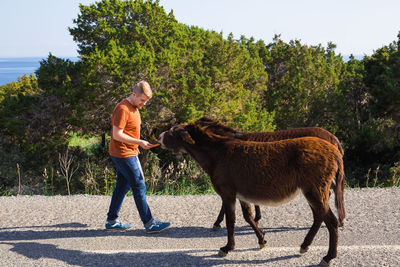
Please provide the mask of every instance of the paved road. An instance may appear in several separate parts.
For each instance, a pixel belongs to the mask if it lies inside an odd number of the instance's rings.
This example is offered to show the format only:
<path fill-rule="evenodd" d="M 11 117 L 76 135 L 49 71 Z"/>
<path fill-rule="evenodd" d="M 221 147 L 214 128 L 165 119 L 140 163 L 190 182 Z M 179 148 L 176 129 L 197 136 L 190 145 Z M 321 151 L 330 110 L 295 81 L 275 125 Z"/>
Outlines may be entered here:
<path fill-rule="evenodd" d="M 327 252 L 328 238 L 327 228 L 322 227 L 308 253 L 302 255 L 298 253 L 300 244 L 305 236 L 312 221 L 311 212 L 303 197 L 299 196 L 291 202 L 279 207 L 262 207 L 262 218 L 260 225 L 266 233 L 268 247 L 259 251 L 256 237 L 241 215 L 239 205 L 237 203 L 236 248 L 225 259 L 217 256 L 218 249 L 226 243 L 226 228 L 214 233 L 210 229 L 220 206 L 220 200 L 216 195 L 176 197 L 172 196 L 153 196 L 147 197 L 153 214 L 161 220 L 170 220 L 173 226 L 161 233 L 149 235 L 145 233 L 139 221 L 132 197 L 127 197 L 121 211 L 121 220 L 134 224 L 132 230 L 123 232 L 107 231 L 103 229 L 106 211 L 111 197 L 99 196 L 79 196 L 47 197 L 41 196 L 0 197 L 0 266 L 202 266 L 315 266 Z M 332 266 L 400 266 L 400 188 L 381 189 L 345 190 L 345 201 L 347 212 L 346 224 L 339 232 L 338 257 L 332 261 Z"/>

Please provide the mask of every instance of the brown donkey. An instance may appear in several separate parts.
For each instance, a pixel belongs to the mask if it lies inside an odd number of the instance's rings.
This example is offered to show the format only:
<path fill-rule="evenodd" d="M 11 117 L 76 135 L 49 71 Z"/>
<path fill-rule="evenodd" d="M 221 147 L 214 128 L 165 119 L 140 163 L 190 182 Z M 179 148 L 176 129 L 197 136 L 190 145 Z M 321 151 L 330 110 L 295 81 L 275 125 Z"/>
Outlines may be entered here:
<path fill-rule="evenodd" d="M 232 137 L 233 138 L 250 141 L 267 142 L 276 141 L 294 138 L 310 136 L 318 137 L 331 143 L 337 147 L 343 156 L 344 154 L 340 141 L 337 137 L 328 131 L 319 127 L 311 127 L 297 128 L 273 132 L 251 132 L 247 133 L 238 131 L 230 127 L 219 122 L 206 117 L 204 117 L 196 121 L 196 123 L 219 135 Z M 213 230 L 218 231 L 221 227 L 221 223 L 224 217 L 224 207 L 222 206 L 216 221 L 213 223 Z M 261 212 L 259 206 L 255 204 L 255 215 L 254 219 L 256 223 L 261 219 Z M 343 226 L 344 222 L 345 212 L 343 212 L 343 218 L 339 216 L 339 226 Z M 344 179 L 342 184 L 336 186 L 342 186 L 344 189 Z M 333 186 L 335 186 L 336 180 Z"/>
<path fill-rule="evenodd" d="M 301 253 L 307 252 L 322 223 L 326 223 L 329 233 L 329 247 L 327 255 L 320 261 L 320 266 L 328 266 L 330 261 L 337 256 L 338 234 L 338 221 L 329 206 L 329 189 L 335 177 L 338 183 L 342 182 L 344 174 L 342 157 L 340 151 L 330 143 L 319 138 L 311 137 L 296 138 L 273 142 L 259 142 L 245 141 L 217 135 L 195 123 L 178 125 L 162 133 L 158 140 L 162 148 L 170 150 L 175 154 L 180 153 L 189 153 L 200 165 L 210 177 L 215 190 L 221 197 L 226 214 L 226 224 L 228 232 L 228 241 L 226 246 L 220 248 L 219 256 L 226 256 L 235 246 L 234 230 L 236 197 L 240 200 L 244 218 L 251 226 L 257 235 L 260 249 L 266 245 L 264 234 L 258 227 L 253 218 L 250 203 L 262 205 L 276 205 L 292 200 L 300 190 L 307 200 L 312 210 L 314 221 L 300 248 Z M 343 192 L 340 186 L 335 186 L 335 203 L 340 216 L 344 211 Z"/>

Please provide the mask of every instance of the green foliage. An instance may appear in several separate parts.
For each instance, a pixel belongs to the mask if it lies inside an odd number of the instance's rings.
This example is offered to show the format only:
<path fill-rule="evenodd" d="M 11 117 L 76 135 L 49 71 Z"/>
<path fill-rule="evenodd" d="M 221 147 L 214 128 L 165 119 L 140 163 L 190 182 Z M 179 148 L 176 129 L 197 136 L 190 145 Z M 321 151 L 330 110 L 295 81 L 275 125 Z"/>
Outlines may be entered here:
<path fill-rule="evenodd" d="M 331 124 L 332 118 L 330 107 L 333 100 L 336 97 L 341 74 L 344 67 L 344 63 L 341 57 L 334 54 L 335 45 L 329 44 L 327 49 L 320 46 L 309 46 L 303 45 L 297 40 L 285 43 L 276 35 L 272 43 L 265 47 L 260 47 L 260 52 L 263 57 L 265 69 L 269 76 L 268 85 L 264 101 L 265 105 L 269 111 L 275 111 L 275 118 L 278 128 L 285 129 L 289 127 L 312 126 L 318 125 L 323 126 Z"/>
<path fill-rule="evenodd" d="M 24 74 L 23 76 L 18 77 L 17 82 L 12 82 L 8 84 L 1 86 L 0 87 L 0 104 L 7 97 L 15 97 L 19 95 L 24 95 L 22 96 L 29 95 L 27 96 L 34 95 L 40 93 L 41 93 L 41 89 L 39 89 L 38 84 L 36 77 L 32 74 L 28 75 Z"/>
<path fill-rule="evenodd" d="M 39 69 L 36 72 L 37 78 L 38 76 L 39 87 L 44 90 L 46 95 L 53 95 L 58 97 L 68 99 L 70 97 L 69 102 L 76 100 L 73 93 L 79 83 L 79 76 L 80 68 L 79 70 L 80 63 L 75 63 L 66 58 L 66 60 L 56 57 L 51 54 L 49 54 L 48 58 L 41 61 Z"/>
<path fill-rule="evenodd" d="M 381 166 L 381 175 L 379 179 L 383 185 L 388 185 L 387 179 L 390 175 L 389 168 L 394 162 L 398 162 L 400 158 L 399 119 L 399 108 L 398 110 L 400 88 L 398 67 L 400 58 L 399 47 L 400 40 L 376 50 L 372 56 L 366 57 L 361 61 L 351 59 L 347 64 L 347 68 L 342 83 L 341 89 L 346 105 L 341 105 L 341 115 L 340 132 L 346 142 L 346 158 L 351 161 L 351 165 L 356 164 L 363 167 L 364 170 L 377 169 L 377 165 Z"/>
<path fill-rule="evenodd" d="M 346 154 L 349 154 L 349 157 L 355 161 L 364 164 L 370 164 L 376 162 L 378 157 L 381 163 L 386 163 L 391 161 L 398 150 L 398 142 L 396 141 L 397 133 L 392 130 L 394 121 L 379 119 L 372 119 L 363 125 L 363 127 L 347 140 L 348 145 Z"/>
<path fill-rule="evenodd" d="M 69 138 L 68 147 L 78 147 L 85 151 L 86 154 L 90 156 L 94 154 L 96 149 L 99 149 L 101 144 L 100 143 L 101 141 L 99 137 L 90 136 L 84 135 L 83 136 L 78 134 L 79 133 L 72 132 Z"/>
<path fill-rule="evenodd" d="M 65 131 L 68 127 L 69 111 L 68 106 L 59 93 L 46 86 L 46 83 L 39 82 L 42 78 L 46 80 L 48 76 L 44 75 L 46 67 L 52 68 L 55 73 L 60 64 L 51 67 L 42 60 L 41 66 L 37 72 L 38 80 L 32 75 L 29 77 L 25 75 L 16 82 L 11 83 L 2 87 L 4 95 L 1 102 L 0 113 L 0 132 L 4 143 L 9 145 L 16 144 L 25 156 L 25 162 L 20 162 L 22 166 L 28 169 L 39 167 L 48 162 L 55 161 L 54 157 L 60 149 L 66 145 Z M 43 84 L 45 88 L 39 88 L 38 84 Z M 55 58 L 49 55 L 49 62 Z M 47 86 L 51 83 L 50 81 Z"/>
<path fill-rule="evenodd" d="M 364 64 L 360 61 L 351 56 L 349 61 L 345 64 L 345 70 L 341 78 L 339 90 L 334 108 L 337 109 L 337 120 L 341 123 L 345 123 L 347 125 L 341 124 L 339 128 L 345 129 L 350 127 L 353 129 L 359 129 L 364 122 L 369 119 L 368 106 L 370 95 L 367 87 L 364 83 L 363 80 L 365 76 L 365 71 Z"/>
<path fill-rule="evenodd" d="M 372 112 L 376 115 L 382 117 L 395 117 L 398 121 L 400 118 L 400 71 L 399 73 L 400 65 L 400 33 L 399 33 L 397 42 L 394 42 L 375 51 L 373 55 L 364 59 L 364 63 L 366 71 L 365 79 L 365 83 L 369 88 L 369 92 L 372 96 L 371 105 Z"/>
<path fill-rule="evenodd" d="M 36 78 L 32 73 L 29 77 L 25 74 L 24 76 L 18 77 L 18 81 L 7 84 L 0 87 L 0 133 L 10 135 L 4 139 L 8 140 L 13 138 L 10 137 L 14 135 L 19 135 L 20 131 L 22 131 L 25 123 L 20 116 L 24 113 L 29 113 L 31 104 L 35 102 L 36 97 L 43 92 L 38 86 L 38 82 Z"/>

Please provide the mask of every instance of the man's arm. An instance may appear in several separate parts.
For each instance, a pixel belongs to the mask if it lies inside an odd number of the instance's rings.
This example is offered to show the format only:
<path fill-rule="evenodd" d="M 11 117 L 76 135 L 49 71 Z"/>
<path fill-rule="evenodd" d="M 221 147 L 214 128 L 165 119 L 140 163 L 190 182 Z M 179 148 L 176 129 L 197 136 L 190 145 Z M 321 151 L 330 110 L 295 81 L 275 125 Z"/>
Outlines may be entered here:
<path fill-rule="evenodd" d="M 130 143 L 137 144 L 144 149 L 148 149 L 152 148 L 152 145 L 148 142 L 144 140 L 138 139 L 131 137 L 123 132 L 123 129 L 113 125 L 113 129 L 112 127 L 113 133 L 113 139 L 115 139 L 117 141 L 124 143 Z"/>

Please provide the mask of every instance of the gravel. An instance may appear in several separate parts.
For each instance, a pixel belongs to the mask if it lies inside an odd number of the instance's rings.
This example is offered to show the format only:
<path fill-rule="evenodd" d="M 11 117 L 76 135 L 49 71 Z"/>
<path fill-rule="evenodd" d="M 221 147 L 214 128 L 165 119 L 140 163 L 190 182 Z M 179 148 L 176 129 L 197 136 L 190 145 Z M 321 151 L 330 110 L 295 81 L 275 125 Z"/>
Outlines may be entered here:
<path fill-rule="evenodd" d="M 260 225 L 265 232 L 268 245 L 264 250 L 258 249 L 257 239 L 254 233 L 241 216 L 240 206 L 237 202 L 235 233 L 236 237 L 236 249 L 223 258 L 217 256 L 218 249 L 226 244 L 226 227 L 215 233 L 211 229 L 222 203 L 217 195 L 189 196 L 149 196 L 148 201 L 154 216 L 160 220 L 172 222 L 171 227 L 158 234 L 146 234 L 140 220 L 132 197 L 126 197 L 120 213 L 120 218 L 123 222 L 132 224 L 132 231 L 104 231 L 104 224 L 110 200 L 110 196 L 73 195 L 75 196 L 24 196 L 0 197 L 0 266 L 201 266 L 250 266 L 254 265 L 271 266 L 315 266 L 327 252 L 328 240 L 328 232 L 325 226 L 320 229 L 309 251 L 303 255 L 298 254 L 299 248 L 312 222 L 312 214 L 303 196 L 299 195 L 291 202 L 278 207 L 261 207 L 262 217 Z M 400 266 L 400 188 L 378 189 L 345 189 L 345 204 L 347 215 L 344 227 L 339 230 L 338 257 L 332 261 L 332 266 Z M 335 207 L 331 197 L 331 207 Z"/>

